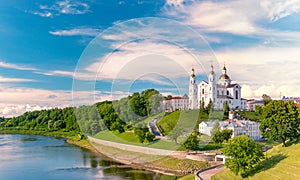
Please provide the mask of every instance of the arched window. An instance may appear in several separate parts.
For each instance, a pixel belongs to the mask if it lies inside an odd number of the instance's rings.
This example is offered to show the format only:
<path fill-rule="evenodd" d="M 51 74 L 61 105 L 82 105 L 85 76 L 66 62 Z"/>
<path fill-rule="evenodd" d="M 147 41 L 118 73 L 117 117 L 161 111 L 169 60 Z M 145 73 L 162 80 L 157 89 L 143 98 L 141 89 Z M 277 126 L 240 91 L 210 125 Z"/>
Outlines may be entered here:
<path fill-rule="evenodd" d="M 202 89 L 202 94 L 204 94 L 204 89 Z"/>
<path fill-rule="evenodd" d="M 236 99 L 240 98 L 239 97 L 239 94 L 237 89 L 236 91 Z"/>

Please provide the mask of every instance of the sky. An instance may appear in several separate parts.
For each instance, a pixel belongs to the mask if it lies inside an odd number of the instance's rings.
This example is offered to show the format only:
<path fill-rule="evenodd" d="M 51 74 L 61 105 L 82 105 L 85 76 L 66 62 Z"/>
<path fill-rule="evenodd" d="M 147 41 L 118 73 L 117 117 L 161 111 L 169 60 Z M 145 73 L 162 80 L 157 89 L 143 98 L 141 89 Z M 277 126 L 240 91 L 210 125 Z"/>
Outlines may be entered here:
<path fill-rule="evenodd" d="M 296 0 L 157 0 L 25 0 L 2 0 L 0 6 L 0 116 L 9 117 L 19 115 L 25 111 L 45 108 L 75 106 L 83 104 L 88 104 L 109 99 L 116 99 L 150 88 L 157 88 L 162 94 L 185 95 L 188 90 L 188 80 L 191 67 L 195 68 L 198 82 L 207 78 L 207 74 L 210 70 L 210 64 L 214 65 L 216 73 L 220 75 L 222 67 L 225 63 L 231 79 L 242 86 L 242 97 L 247 98 L 258 98 L 265 93 L 274 98 L 278 98 L 283 95 L 291 97 L 300 96 L 300 70 L 300 1 Z"/>

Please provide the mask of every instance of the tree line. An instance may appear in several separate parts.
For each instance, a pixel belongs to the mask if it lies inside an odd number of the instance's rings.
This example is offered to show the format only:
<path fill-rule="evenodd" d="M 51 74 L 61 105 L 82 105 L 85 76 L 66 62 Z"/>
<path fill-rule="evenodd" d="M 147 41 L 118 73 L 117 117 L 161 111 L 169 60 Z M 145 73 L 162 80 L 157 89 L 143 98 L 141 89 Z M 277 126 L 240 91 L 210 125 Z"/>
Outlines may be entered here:
<path fill-rule="evenodd" d="M 139 93 L 134 93 L 131 95 L 120 100 L 99 102 L 91 106 L 69 107 L 62 109 L 58 108 L 47 110 L 29 112 L 25 112 L 24 114 L 17 117 L 7 118 L 0 118 L 0 128 L 9 129 L 35 130 L 38 131 L 58 131 L 82 133 L 89 135 L 94 135 L 103 130 L 118 131 L 120 134 L 126 130 L 133 130 L 139 138 L 141 142 L 148 141 L 153 141 L 154 138 L 145 124 L 138 124 L 150 115 L 160 112 L 160 102 L 162 97 L 158 91 L 154 89 L 149 89 Z"/>

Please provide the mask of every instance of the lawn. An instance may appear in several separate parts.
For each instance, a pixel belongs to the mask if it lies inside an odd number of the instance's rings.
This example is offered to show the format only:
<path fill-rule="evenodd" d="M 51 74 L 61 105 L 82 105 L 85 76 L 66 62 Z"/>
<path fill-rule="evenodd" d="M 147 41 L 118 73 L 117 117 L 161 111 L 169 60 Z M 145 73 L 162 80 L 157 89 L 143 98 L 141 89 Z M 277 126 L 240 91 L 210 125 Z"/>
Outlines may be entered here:
<path fill-rule="evenodd" d="M 238 113 L 243 117 L 249 120 L 260 122 L 262 118 L 260 114 L 256 112 L 248 111 L 239 111 Z"/>
<path fill-rule="evenodd" d="M 154 148 L 161 149 L 172 150 L 176 150 L 178 149 L 180 145 L 174 143 L 174 142 L 162 140 L 158 140 L 151 143 L 146 144 L 142 143 L 139 143 L 138 138 L 133 132 L 127 132 L 119 133 L 108 131 L 102 131 L 98 133 L 93 137 L 100 139 L 115 142 L 125 144 L 141 146 Z"/>
<path fill-rule="evenodd" d="M 245 179 L 254 180 L 263 179 L 267 180 L 272 179 L 300 179 L 300 144 L 299 142 L 283 148 L 281 144 L 276 146 L 272 149 L 267 152 L 267 159 L 261 162 L 250 172 L 250 176 Z M 212 179 L 243 179 L 240 177 L 236 176 L 231 172 L 227 169 L 217 174 L 212 177 Z"/>
<path fill-rule="evenodd" d="M 195 179 L 195 175 L 194 174 L 191 174 L 184 176 L 177 180 L 194 180 Z"/>
<path fill-rule="evenodd" d="M 200 122 L 200 121 L 204 120 L 208 118 L 208 115 L 203 113 L 201 114 L 200 115 L 198 110 L 191 110 L 179 111 L 180 110 L 173 112 L 159 120 L 158 123 L 157 123 L 160 130 L 163 134 L 165 136 L 169 134 L 176 126 L 179 127 L 183 128 L 185 132 L 193 132 Z"/>

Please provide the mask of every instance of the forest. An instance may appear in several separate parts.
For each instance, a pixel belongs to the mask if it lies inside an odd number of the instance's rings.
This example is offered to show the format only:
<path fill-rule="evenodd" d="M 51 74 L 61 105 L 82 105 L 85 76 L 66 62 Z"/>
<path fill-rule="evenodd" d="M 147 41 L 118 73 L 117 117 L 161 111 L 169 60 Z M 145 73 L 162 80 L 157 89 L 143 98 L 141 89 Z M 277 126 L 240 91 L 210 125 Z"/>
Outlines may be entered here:
<path fill-rule="evenodd" d="M 49 110 L 45 110 L 29 112 L 26 112 L 21 116 L 9 118 L 0 118 L 0 128 L 8 130 L 23 130 L 38 131 L 53 132 L 57 131 L 64 132 L 70 132 L 78 134 L 94 135 L 103 130 L 108 130 L 122 132 L 126 130 L 132 130 L 140 137 L 145 137 L 149 131 L 146 125 L 138 122 L 140 122 L 149 116 L 161 111 L 160 102 L 163 98 L 157 90 L 149 89 L 140 93 L 136 92 L 129 96 L 121 99 L 120 100 L 99 102 L 93 105 L 89 106 L 86 105 L 78 107 L 57 108 Z M 154 139 L 151 136 L 149 140 Z"/>

